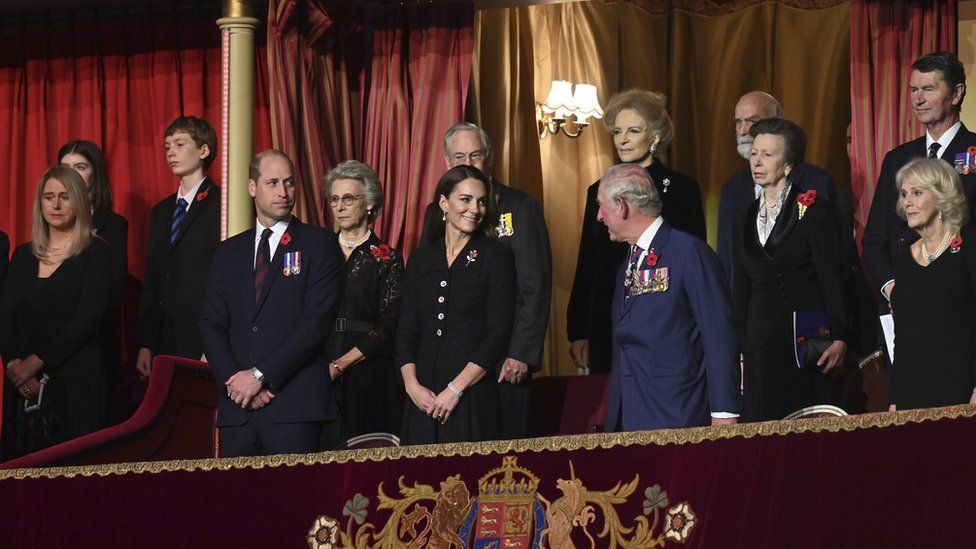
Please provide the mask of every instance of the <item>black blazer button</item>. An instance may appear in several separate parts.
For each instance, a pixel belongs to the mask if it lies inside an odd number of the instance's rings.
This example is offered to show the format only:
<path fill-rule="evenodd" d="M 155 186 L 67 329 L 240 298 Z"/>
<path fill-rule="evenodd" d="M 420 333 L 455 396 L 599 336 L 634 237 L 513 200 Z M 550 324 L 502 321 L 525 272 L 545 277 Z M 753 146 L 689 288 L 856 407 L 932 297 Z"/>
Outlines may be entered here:
<path fill-rule="evenodd" d="M 257 326 L 255 325 L 256 326 L 252 326 L 252 332 L 257 333 L 259 331 Z"/>

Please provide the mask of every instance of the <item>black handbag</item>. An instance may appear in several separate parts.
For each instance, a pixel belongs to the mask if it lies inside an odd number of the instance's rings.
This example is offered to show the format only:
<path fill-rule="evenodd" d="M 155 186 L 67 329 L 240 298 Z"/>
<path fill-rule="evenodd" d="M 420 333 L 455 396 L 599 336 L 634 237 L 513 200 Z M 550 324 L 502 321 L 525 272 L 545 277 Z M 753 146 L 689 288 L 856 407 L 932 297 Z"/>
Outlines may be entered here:
<path fill-rule="evenodd" d="M 18 410 L 18 420 L 16 448 L 18 452 L 25 454 L 37 451 L 53 445 L 61 441 L 63 423 L 56 413 L 53 403 L 49 395 L 45 399 L 45 388 L 49 380 L 45 373 L 40 381 L 41 386 L 36 399 L 23 399 L 23 407 Z"/>
<path fill-rule="evenodd" d="M 817 362 L 825 351 L 833 344 L 834 340 L 824 337 L 805 337 L 802 344 L 803 348 L 804 362 L 804 369 L 820 373 L 822 373 L 827 364 L 818 365 Z"/>
<path fill-rule="evenodd" d="M 815 372 L 821 373 L 826 365 L 818 365 L 817 363 L 821 356 L 834 341 L 831 337 L 829 321 L 825 313 L 817 312 L 804 312 L 798 311 L 793 313 L 793 329 L 796 346 L 796 357 L 797 367 Z"/>

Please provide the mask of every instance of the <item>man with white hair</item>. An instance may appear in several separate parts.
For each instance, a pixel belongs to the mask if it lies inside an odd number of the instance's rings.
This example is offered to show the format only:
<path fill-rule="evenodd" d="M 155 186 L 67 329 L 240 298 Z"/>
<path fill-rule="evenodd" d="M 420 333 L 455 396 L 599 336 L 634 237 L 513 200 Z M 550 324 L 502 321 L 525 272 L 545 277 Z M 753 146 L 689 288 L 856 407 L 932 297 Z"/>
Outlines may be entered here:
<path fill-rule="evenodd" d="M 734 223 L 737 212 L 752 203 L 758 197 L 759 186 L 754 182 L 748 166 L 736 173 L 723 184 L 719 206 L 718 237 L 717 251 L 730 283 L 732 278 L 732 258 Z M 783 108 L 774 96 L 762 91 L 750 91 L 739 99 L 734 110 L 734 127 L 738 154 L 748 161 L 751 153 L 753 138 L 749 133 L 753 124 L 764 118 L 783 118 Z M 804 162 L 793 168 L 790 174 L 791 183 L 798 186 L 802 192 L 812 189 L 817 191 L 819 196 L 825 197 L 831 204 L 836 204 L 836 193 L 834 183 L 830 173 L 817 166 Z"/>
<path fill-rule="evenodd" d="M 673 228 L 661 215 L 661 199 L 646 170 L 635 164 L 619 164 L 609 169 L 601 179 L 598 192 L 599 208 L 597 218 L 606 225 L 612 241 L 630 244 L 629 258 L 619 269 L 612 305 L 613 356 L 607 401 L 605 431 L 623 431 L 729 424 L 737 422 L 739 410 L 739 389 L 738 342 L 733 322 L 729 292 L 716 254 L 700 239 Z"/>

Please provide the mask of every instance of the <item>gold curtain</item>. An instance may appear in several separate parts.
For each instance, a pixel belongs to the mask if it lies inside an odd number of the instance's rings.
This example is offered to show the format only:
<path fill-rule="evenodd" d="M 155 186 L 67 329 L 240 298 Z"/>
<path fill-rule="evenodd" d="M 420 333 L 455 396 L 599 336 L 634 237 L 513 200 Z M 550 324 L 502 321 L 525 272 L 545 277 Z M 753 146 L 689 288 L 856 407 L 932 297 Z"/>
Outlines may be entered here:
<path fill-rule="evenodd" d="M 632 2 L 580 2 L 477 11 L 472 93 L 468 108 L 469 118 L 483 126 L 495 142 L 494 173 L 502 182 L 529 192 L 541 200 L 552 240 L 554 272 L 552 305 L 543 374 L 564 375 L 576 373 L 568 355 L 565 311 L 572 285 L 587 187 L 616 161 L 611 139 L 599 120 L 575 140 L 562 135 L 538 138 L 534 103 L 544 101 L 553 79 L 596 84 L 603 106 L 615 92 L 635 86 L 666 93 L 676 128 L 675 138 L 664 154 L 666 162 L 698 179 L 704 196 L 710 244 L 715 245 L 719 194 L 724 180 L 747 164 L 735 152 L 732 119 L 733 106 L 741 94 L 752 89 L 767 90 L 781 100 L 787 116 L 808 130 L 808 159 L 832 172 L 840 186 L 849 180 L 844 134 L 849 117 L 849 8 L 846 2 L 826 0 L 754 3 L 746 2 L 719 3 L 697 0 L 662 2 L 636 0 Z"/>

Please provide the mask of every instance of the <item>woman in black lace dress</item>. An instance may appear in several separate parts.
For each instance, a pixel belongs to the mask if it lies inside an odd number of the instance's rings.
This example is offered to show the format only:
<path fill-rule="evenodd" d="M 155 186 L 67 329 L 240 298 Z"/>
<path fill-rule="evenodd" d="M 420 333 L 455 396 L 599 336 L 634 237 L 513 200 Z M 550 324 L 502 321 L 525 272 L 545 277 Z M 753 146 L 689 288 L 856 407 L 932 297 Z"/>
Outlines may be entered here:
<path fill-rule="evenodd" d="M 383 242 L 370 230 L 369 225 L 382 210 L 383 194 L 377 174 L 367 165 L 351 159 L 341 163 L 326 175 L 324 194 L 339 230 L 338 239 L 346 259 L 345 292 L 334 330 L 327 342 L 331 373 L 340 385 L 338 393 L 343 441 L 367 433 L 379 432 L 398 434 L 401 420 L 403 391 L 399 383 L 400 377 L 393 364 L 393 349 L 400 302 L 400 279 L 404 268 L 401 254 Z"/>

